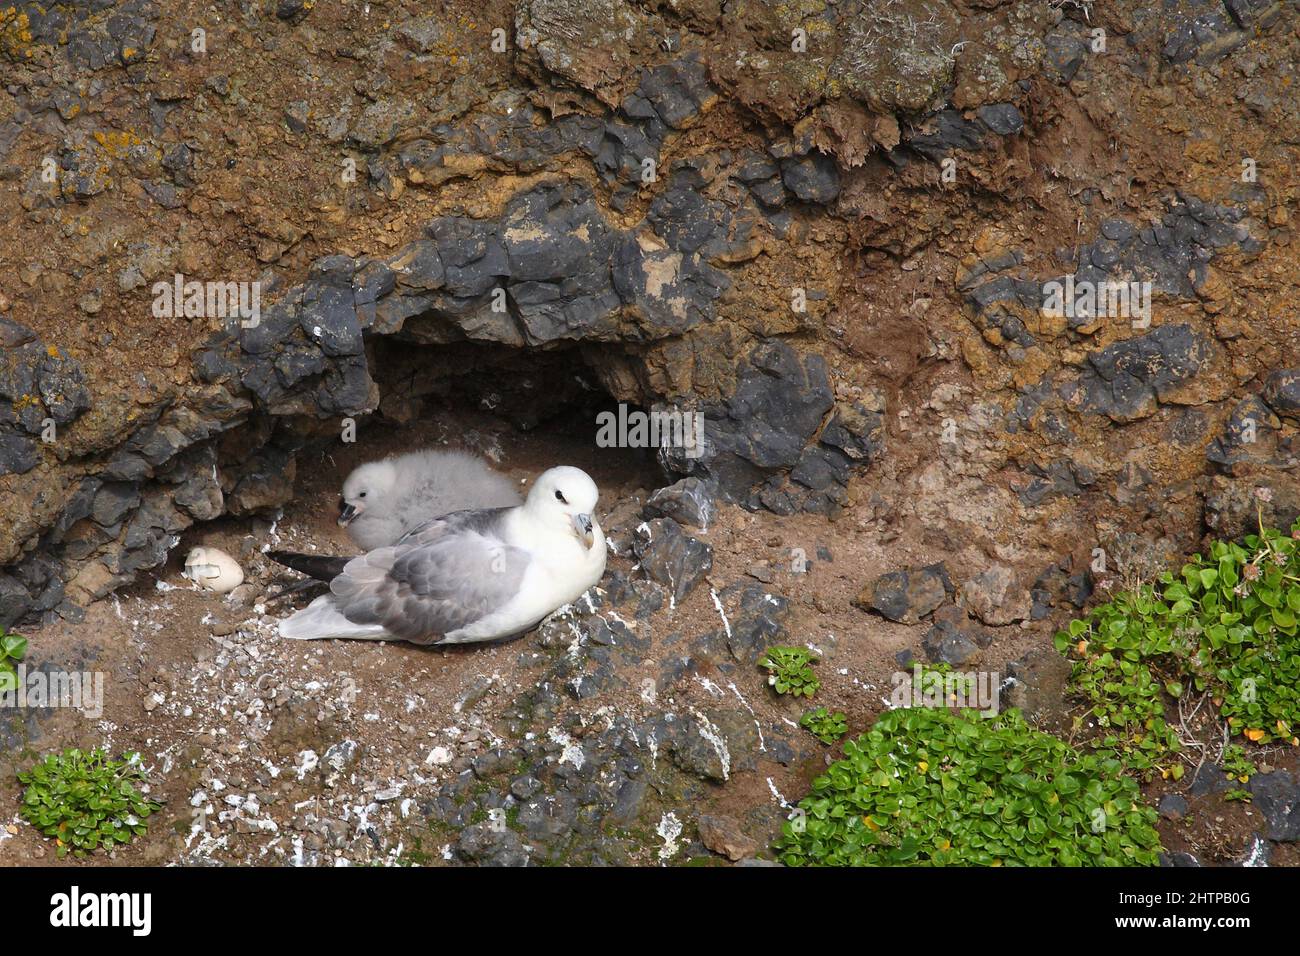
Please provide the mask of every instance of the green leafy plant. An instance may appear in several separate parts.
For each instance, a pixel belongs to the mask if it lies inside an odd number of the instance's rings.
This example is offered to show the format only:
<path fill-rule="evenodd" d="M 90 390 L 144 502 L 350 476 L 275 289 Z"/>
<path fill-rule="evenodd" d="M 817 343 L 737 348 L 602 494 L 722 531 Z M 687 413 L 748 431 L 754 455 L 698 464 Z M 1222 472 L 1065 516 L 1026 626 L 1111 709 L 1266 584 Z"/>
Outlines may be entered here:
<path fill-rule="evenodd" d="M 800 725 L 824 743 L 830 745 L 836 743 L 847 734 L 848 730 L 846 715 L 840 712 L 830 713 L 825 706 L 809 710 L 803 714 L 800 720 Z"/>
<path fill-rule="evenodd" d="M 992 717 L 933 708 L 904 708 L 884 713 L 867 733 L 845 744 L 845 756 L 812 782 L 812 790 L 786 824 L 775 848 L 785 865 L 1157 865 L 1160 848 L 1155 809 L 1143 804 L 1137 783 L 1113 757 L 1077 750 L 1059 739 L 1030 728 L 1015 708 Z"/>
<path fill-rule="evenodd" d="M 1229 744 L 1224 749 L 1219 761 L 1219 765 L 1231 780 L 1241 783 L 1247 783 L 1252 776 L 1257 772 L 1257 768 L 1243 747 L 1237 744 Z"/>
<path fill-rule="evenodd" d="M 16 669 L 15 664 L 23 659 L 26 653 L 28 644 L 27 639 L 17 634 L 6 632 L 4 628 L 0 627 L 0 692 L 13 690 L 16 686 Z"/>
<path fill-rule="evenodd" d="M 1165 695 L 1184 690 L 1174 677 L 1181 672 L 1177 661 L 1187 655 L 1191 646 L 1186 635 L 1178 633 L 1173 626 L 1153 619 L 1157 601 L 1153 589 L 1147 586 L 1136 592 L 1126 592 L 1094 610 L 1088 619 L 1071 621 L 1067 630 L 1056 634 L 1056 647 L 1074 658 L 1071 679 L 1072 688 L 1092 705 L 1089 711 L 1100 733 L 1091 743 L 1114 752 L 1132 769 L 1145 772 L 1157 770 L 1181 774 L 1181 764 L 1174 760 L 1165 768 L 1160 763 L 1180 751 L 1179 739 L 1165 719 Z M 1082 728 L 1085 718 L 1076 719 L 1076 730 Z"/>
<path fill-rule="evenodd" d="M 973 683 L 970 679 L 962 677 L 951 664 L 945 661 L 937 661 L 933 662 L 914 662 L 914 668 L 919 668 L 919 677 L 923 680 L 933 673 L 947 677 L 962 678 L 958 683 L 962 686 L 967 688 Z M 919 683 L 914 669 L 914 685 Z"/>
<path fill-rule="evenodd" d="M 811 698 L 820 686 L 820 681 L 813 671 L 811 665 L 820 659 L 804 648 L 789 646 L 772 646 L 766 651 L 757 663 L 769 671 L 768 682 L 781 694 L 790 694 Z"/>
<path fill-rule="evenodd" d="M 27 785 L 22 799 L 21 816 L 47 836 L 56 839 L 58 857 L 70 852 L 79 858 L 100 847 L 110 849 L 117 844 L 126 844 L 146 831 L 146 819 L 162 805 L 143 797 L 136 786 L 146 780 L 135 753 L 126 754 L 122 760 L 111 760 L 102 748 L 87 753 L 77 749 L 69 749 L 60 754 L 51 754 L 28 771 L 17 775 L 19 782 Z"/>
<path fill-rule="evenodd" d="M 923 698 L 930 687 L 943 688 L 939 705 L 951 708 L 958 707 L 957 700 L 966 700 L 976 689 L 976 681 L 974 677 L 957 671 L 949 662 L 939 661 L 932 663 L 920 662 L 914 663 L 912 684 L 914 700 Z"/>
<path fill-rule="evenodd" d="M 1218 541 L 1182 566 L 1178 574 L 1166 572 L 1153 584 L 1126 591 L 1056 634 L 1056 648 L 1073 660 L 1071 685 L 1087 702 L 1101 734 L 1094 744 L 1114 750 L 1131 768 L 1179 776 L 1182 766 L 1160 764 L 1179 749 L 1177 737 L 1165 721 L 1166 707 L 1188 692 L 1208 693 L 1232 731 L 1256 742 L 1283 741 L 1300 745 L 1296 732 L 1300 720 L 1300 520 L 1288 535 L 1262 527 L 1239 543 Z"/>

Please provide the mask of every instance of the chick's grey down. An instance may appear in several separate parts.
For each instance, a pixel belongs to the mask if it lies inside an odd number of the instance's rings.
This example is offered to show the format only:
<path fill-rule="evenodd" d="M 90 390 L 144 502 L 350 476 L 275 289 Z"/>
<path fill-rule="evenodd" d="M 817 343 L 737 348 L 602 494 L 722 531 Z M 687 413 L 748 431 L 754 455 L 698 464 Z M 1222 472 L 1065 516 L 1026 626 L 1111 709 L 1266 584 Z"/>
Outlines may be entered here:
<path fill-rule="evenodd" d="M 434 519 L 457 511 L 517 506 L 522 500 L 512 481 L 491 469 L 483 459 L 467 451 L 423 450 L 361 465 L 352 471 L 343 485 L 339 521 L 359 549 L 367 552 L 396 543 L 402 536 Z"/>

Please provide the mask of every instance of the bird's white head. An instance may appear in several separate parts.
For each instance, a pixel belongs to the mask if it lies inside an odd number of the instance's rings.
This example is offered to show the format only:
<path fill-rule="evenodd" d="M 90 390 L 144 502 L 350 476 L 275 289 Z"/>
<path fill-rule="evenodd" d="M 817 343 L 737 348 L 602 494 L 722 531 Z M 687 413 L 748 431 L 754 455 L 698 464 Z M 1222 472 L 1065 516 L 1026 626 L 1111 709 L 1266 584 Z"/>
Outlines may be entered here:
<path fill-rule="evenodd" d="M 364 464 L 353 470 L 344 483 L 339 508 L 338 524 L 345 526 L 389 495 L 397 484 L 397 469 L 391 461 L 379 461 Z"/>
<path fill-rule="evenodd" d="M 594 481 L 582 470 L 571 466 L 559 466 L 548 470 L 539 476 L 529 492 L 525 506 L 535 519 L 558 528 L 564 526 L 589 548 L 594 540 L 594 512 L 599 496 L 599 490 Z"/>

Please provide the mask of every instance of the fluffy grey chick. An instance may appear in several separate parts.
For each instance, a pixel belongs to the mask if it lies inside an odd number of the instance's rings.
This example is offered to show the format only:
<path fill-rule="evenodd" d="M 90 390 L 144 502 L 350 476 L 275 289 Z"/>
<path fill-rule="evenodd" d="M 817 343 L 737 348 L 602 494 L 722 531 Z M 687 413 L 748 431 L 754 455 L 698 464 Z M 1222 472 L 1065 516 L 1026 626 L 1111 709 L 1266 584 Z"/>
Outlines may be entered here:
<path fill-rule="evenodd" d="M 391 545 L 409 531 L 435 518 L 461 510 L 517 506 L 523 501 L 511 480 L 495 472 L 479 456 L 463 451 L 424 450 L 361 465 L 352 471 L 343 485 L 338 522 L 364 552 Z"/>

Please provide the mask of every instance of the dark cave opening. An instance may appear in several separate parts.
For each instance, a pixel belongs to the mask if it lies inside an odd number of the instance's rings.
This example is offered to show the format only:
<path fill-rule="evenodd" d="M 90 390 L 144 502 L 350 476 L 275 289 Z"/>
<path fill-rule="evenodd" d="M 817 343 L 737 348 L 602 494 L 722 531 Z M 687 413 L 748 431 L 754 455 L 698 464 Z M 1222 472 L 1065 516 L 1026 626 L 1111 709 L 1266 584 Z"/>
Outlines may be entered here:
<path fill-rule="evenodd" d="M 375 385 L 374 408 L 367 413 L 326 419 L 300 415 L 256 416 L 219 437 L 214 456 L 226 490 L 226 513 L 186 528 L 165 560 L 167 574 L 181 569 L 189 548 L 217 543 L 252 565 L 270 546 L 306 549 L 324 554 L 353 553 L 355 546 L 336 522 L 339 493 L 350 471 L 364 463 L 426 449 L 462 450 L 477 454 L 524 493 L 538 475 L 556 465 L 572 465 L 588 473 L 601 491 L 596 516 L 607 528 L 617 510 L 620 522 L 641 520 L 643 505 L 655 491 L 681 478 L 661 464 L 658 446 L 646 442 L 601 440 L 599 423 L 649 417 L 647 408 L 620 402 L 603 386 L 593 364 L 606 356 L 587 345 L 530 349 L 467 341 L 431 343 L 396 335 L 370 338 L 366 343 L 366 368 Z M 290 579 L 271 567 L 281 584 Z M 144 587 L 143 576 L 128 593 Z"/>
<path fill-rule="evenodd" d="M 415 448 L 423 441 L 476 450 L 495 464 L 535 474 L 557 464 L 573 464 L 588 471 L 599 483 L 653 489 L 677 480 L 658 463 L 655 446 L 598 440 L 602 413 L 613 416 L 644 413 L 638 405 L 620 402 L 607 391 L 579 347 L 527 350 L 494 344 L 463 342 L 440 345 L 419 345 L 389 337 L 372 341 L 368 354 L 371 373 L 380 390 L 379 406 L 359 428 L 383 433 L 388 443 Z"/>

